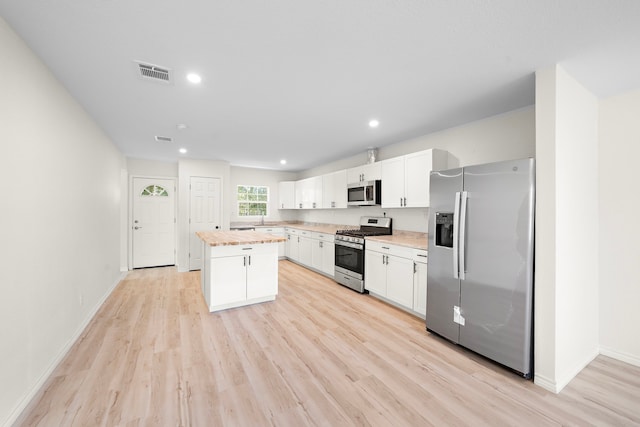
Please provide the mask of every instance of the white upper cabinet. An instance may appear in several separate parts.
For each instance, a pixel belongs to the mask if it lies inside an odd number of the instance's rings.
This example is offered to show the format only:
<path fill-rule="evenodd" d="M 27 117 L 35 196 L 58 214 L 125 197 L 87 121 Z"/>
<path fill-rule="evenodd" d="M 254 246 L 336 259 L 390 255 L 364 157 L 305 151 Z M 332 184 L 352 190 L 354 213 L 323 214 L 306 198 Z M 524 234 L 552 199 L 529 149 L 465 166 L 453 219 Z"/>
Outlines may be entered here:
<path fill-rule="evenodd" d="M 330 173 L 322 176 L 322 207 L 327 209 L 334 208 L 347 208 L 347 170 L 341 170 L 336 172 Z"/>
<path fill-rule="evenodd" d="M 295 181 L 283 181 L 278 183 L 278 194 L 279 200 L 278 205 L 278 209 L 295 209 Z"/>
<path fill-rule="evenodd" d="M 382 161 L 381 171 L 382 181 L 382 198 L 381 202 L 383 208 L 404 207 L 429 207 L 429 179 L 431 171 L 446 169 L 448 165 L 447 161 L 448 153 L 442 150 L 430 149 Z"/>
<path fill-rule="evenodd" d="M 350 184 L 363 181 L 368 181 L 381 179 L 381 162 L 377 162 L 373 163 L 367 164 L 353 168 L 347 169 L 347 184 Z"/>
<path fill-rule="evenodd" d="M 301 180 L 295 182 L 295 205 L 297 209 L 313 209 L 322 207 L 322 200 L 323 196 L 322 192 L 323 187 L 322 176 L 318 176 L 309 178 Z"/>

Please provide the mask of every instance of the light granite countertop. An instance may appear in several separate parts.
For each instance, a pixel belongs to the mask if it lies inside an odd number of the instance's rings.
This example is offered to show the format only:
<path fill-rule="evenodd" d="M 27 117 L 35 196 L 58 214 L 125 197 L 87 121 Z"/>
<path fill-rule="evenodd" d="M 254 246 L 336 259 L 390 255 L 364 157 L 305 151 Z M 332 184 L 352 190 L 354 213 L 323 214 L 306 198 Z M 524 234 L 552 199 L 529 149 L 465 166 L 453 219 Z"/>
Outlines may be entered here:
<path fill-rule="evenodd" d="M 213 246 L 240 245 L 260 244 L 269 243 L 275 243 L 287 241 L 284 237 L 280 237 L 267 233 L 256 231 L 200 231 L 195 234 L 208 245 Z"/>
<path fill-rule="evenodd" d="M 394 230 L 392 235 L 376 236 L 369 236 L 365 238 L 368 240 L 377 241 L 396 245 L 409 247 L 417 249 L 428 250 L 428 234 L 426 233 L 397 230 Z"/>
<path fill-rule="evenodd" d="M 328 224 L 320 223 L 307 223 L 292 221 L 270 221 L 263 224 L 259 222 L 235 222 L 231 223 L 231 227 L 240 227 L 244 226 L 251 227 L 255 227 L 257 231 L 261 228 L 274 227 L 286 227 L 315 232 L 330 234 L 335 234 L 338 230 L 358 228 L 357 226 L 351 225 Z M 428 250 L 428 233 L 399 230 L 393 230 L 393 234 L 386 236 L 370 236 L 365 239 L 374 240 L 391 244 L 425 250 Z M 247 233 L 247 231 L 233 231 L 230 233 Z"/>
<path fill-rule="evenodd" d="M 358 226 L 318 223 L 307 223 L 291 221 L 270 221 L 263 224 L 260 222 L 234 222 L 230 224 L 230 228 L 239 227 L 255 227 L 257 230 L 261 228 L 288 227 L 303 230 L 331 234 L 335 234 L 337 230 L 356 228 Z"/>

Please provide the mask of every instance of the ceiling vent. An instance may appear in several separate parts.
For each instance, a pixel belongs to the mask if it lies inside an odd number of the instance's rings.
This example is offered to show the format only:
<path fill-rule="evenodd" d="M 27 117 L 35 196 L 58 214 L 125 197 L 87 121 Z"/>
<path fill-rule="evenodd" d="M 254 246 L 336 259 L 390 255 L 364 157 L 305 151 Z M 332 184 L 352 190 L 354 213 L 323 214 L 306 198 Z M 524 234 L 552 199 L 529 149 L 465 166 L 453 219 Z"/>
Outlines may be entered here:
<path fill-rule="evenodd" d="M 173 142 L 173 140 L 171 137 L 163 136 L 155 136 L 155 140 L 158 142 Z"/>
<path fill-rule="evenodd" d="M 138 74 L 141 79 L 145 80 L 158 82 L 168 84 L 172 84 L 172 73 L 170 69 L 151 64 L 135 61 L 135 63 L 138 69 Z"/>

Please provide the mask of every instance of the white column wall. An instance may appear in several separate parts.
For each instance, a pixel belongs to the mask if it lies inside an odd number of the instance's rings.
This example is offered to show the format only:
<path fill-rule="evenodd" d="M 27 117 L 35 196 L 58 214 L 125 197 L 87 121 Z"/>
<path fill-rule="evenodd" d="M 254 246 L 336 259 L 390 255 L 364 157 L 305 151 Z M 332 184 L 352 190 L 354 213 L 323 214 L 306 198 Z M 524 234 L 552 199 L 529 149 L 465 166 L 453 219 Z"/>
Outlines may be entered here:
<path fill-rule="evenodd" d="M 0 85 L 0 127 L 2 131 L 2 159 L 0 169 L 0 192 L 2 199 L 0 214 L 0 257 L 3 261 L 0 277 L 0 425 L 9 425 L 15 420 L 80 334 L 98 308 L 120 279 L 120 255 L 121 175 L 126 169 L 123 157 L 104 133 L 34 54 L 0 17 L 0 61 L 3 65 Z"/>
<path fill-rule="evenodd" d="M 599 236 L 600 322 L 600 353 L 640 366 L 640 335 L 637 330 L 640 323 L 640 311 L 637 306 L 640 301 L 640 276 L 638 267 L 640 260 L 640 198 L 636 190 L 640 181 L 638 177 L 640 153 L 640 90 L 600 101 L 600 174 L 599 178 L 600 200 Z"/>
<path fill-rule="evenodd" d="M 538 71 L 536 85 L 537 172 L 536 277 L 535 320 L 536 383 L 557 393 L 599 353 L 598 332 L 598 151 L 598 99 L 557 65 L 554 69 Z"/>

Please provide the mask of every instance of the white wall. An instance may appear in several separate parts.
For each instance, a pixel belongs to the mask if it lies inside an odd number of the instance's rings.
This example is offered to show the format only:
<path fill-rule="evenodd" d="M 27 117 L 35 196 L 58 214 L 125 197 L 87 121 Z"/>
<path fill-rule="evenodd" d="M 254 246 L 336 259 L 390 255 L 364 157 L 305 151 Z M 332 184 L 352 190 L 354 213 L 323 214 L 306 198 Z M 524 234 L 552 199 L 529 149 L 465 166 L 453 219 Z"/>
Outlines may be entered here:
<path fill-rule="evenodd" d="M 450 156 L 450 167 L 463 166 L 535 156 L 535 111 L 533 106 L 460 126 L 380 148 L 377 157 L 378 161 L 432 148 L 438 148 L 448 151 Z M 310 222 L 321 222 L 337 224 L 357 225 L 360 217 L 364 215 L 381 216 L 385 213 L 393 219 L 393 229 L 423 232 L 427 232 L 428 209 L 413 208 L 405 209 L 383 209 L 379 207 L 362 207 L 337 210 L 300 210 L 299 219 Z M 367 158 L 366 153 L 365 153 L 305 171 L 300 174 L 301 178 L 323 174 L 342 169 L 358 166 L 366 163 Z"/>
<path fill-rule="evenodd" d="M 0 273 L 0 426 L 12 423 L 80 333 L 102 302 L 120 279 L 120 232 L 121 174 L 125 169 L 124 158 L 101 130 L 31 51 L 0 17 L 0 55 L 2 66 L 0 85 L 0 126 L 2 130 L 2 164 L 0 168 L 0 191 L 2 195 L 0 214 L 0 257 L 3 261 Z"/>
<path fill-rule="evenodd" d="M 638 161 L 640 157 L 640 90 L 600 101 L 600 108 L 599 182 L 600 202 L 599 235 L 600 327 L 600 339 L 601 353 L 640 366 L 640 340 L 638 330 L 640 323 L 640 311 L 637 306 L 640 301 L 640 276 L 637 268 L 640 258 L 640 198 L 637 193 L 638 180 Z"/>
<path fill-rule="evenodd" d="M 167 162 L 143 159 L 133 158 L 128 157 L 126 160 L 127 162 L 127 168 L 129 176 L 165 177 L 178 178 L 178 162 Z"/>
<path fill-rule="evenodd" d="M 535 314 L 535 369 L 536 383 L 555 392 L 559 391 L 598 354 L 598 250 L 598 99 L 559 67 L 537 72 L 536 88 L 537 132 L 537 190 Z"/>
<path fill-rule="evenodd" d="M 232 199 L 230 205 L 230 222 L 254 222 L 261 219 L 258 217 L 238 217 L 237 206 L 235 197 L 236 191 L 238 185 L 260 185 L 269 187 L 269 197 L 268 216 L 265 217 L 265 221 L 284 221 L 297 219 L 297 212 L 293 210 L 278 210 L 278 203 L 279 198 L 278 185 L 279 181 L 293 181 L 297 179 L 297 173 L 232 166 L 230 172 L 230 190 Z"/>

